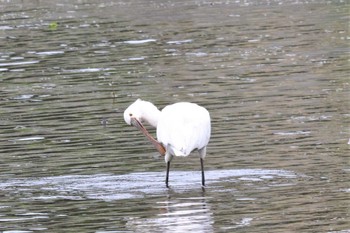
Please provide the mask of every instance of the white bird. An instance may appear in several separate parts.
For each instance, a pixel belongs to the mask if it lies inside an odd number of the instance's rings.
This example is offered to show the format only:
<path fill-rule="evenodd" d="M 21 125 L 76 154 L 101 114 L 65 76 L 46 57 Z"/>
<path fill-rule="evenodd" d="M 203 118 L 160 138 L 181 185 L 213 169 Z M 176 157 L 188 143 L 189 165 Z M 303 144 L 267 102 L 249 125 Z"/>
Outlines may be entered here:
<path fill-rule="evenodd" d="M 193 103 L 185 102 L 181 102 L 166 106 L 161 112 L 160 110 L 150 102 L 138 99 L 124 111 L 124 119 L 127 124 L 132 125 L 139 129 L 152 143 L 154 145 L 161 155 L 165 155 L 165 161 L 167 166 L 166 175 L 166 188 L 168 186 L 170 162 L 174 156 L 187 156 L 194 150 L 198 150 L 200 157 L 202 176 L 202 186 L 205 186 L 204 166 L 203 164 L 206 153 L 206 147 L 209 141 L 211 132 L 211 125 L 209 112 L 205 108 Z M 151 136 L 143 125 L 142 122 L 146 122 L 156 128 L 156 132 L 158 141 Z"/>

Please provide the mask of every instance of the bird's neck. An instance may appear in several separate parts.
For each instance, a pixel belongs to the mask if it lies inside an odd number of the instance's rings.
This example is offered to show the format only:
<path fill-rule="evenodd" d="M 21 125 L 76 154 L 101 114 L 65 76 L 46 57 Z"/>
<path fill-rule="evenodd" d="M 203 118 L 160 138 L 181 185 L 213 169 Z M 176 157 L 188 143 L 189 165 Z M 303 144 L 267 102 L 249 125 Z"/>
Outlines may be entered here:
<path fill-rule="evenodd" d="M 144 107 L 144 110 L 142 115 L 142 119 L 155 128 L 157 127 L 158 122 L 161 112 L 158 108 L 149 102 L 148 102 L 147 106 Z"/>

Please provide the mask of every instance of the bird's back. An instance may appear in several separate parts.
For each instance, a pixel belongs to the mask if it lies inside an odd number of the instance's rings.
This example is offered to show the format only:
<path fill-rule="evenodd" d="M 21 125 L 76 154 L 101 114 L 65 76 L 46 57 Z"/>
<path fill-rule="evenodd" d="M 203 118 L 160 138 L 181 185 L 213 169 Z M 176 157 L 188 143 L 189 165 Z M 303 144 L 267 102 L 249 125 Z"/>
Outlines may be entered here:
<path fill-rule="evenodd" d="M 210 117 L 209 113 L 205 108 L 193 103 L 182 102 L 166 106 L 162 111 L 157 126 L 157 138 L 166 148 L 171 150 L 170 153 L 177 156 L 186 156 L 196 149 L 201 149 L 207 145 L 209 141 L 211 130 Z"/>

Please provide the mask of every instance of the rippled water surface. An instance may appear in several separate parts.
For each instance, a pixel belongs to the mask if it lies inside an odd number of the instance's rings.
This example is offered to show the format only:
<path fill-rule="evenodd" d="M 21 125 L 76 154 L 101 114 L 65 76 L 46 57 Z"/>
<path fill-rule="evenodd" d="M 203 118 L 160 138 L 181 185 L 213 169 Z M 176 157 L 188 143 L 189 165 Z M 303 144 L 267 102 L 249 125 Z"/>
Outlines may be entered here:
<path fill-rule="evenodd" d="M 350 181 L 349 146 L 350 142 L 349 69 L 349 1 L 278 0 L 216 1 L 83 1 L 30 1 L 0 0 L 0 231 L 5 232 L 274 232 L 350 232 Z M 149 100 L 160 108 L 178 101 L 196 102 L 207 108 L 212 116 L 212 135 L 205 164 L 207 184 L 204 192 L 201 187 L 200 165 L 197 152 L 186 158 L 177 157 L 173 160 L 170 173 L 170 189 L 165 188 L 165 163 L 143 136 L 134 128 L 125 124 L 122 116 L 123 110 L 137 98 Z"/>

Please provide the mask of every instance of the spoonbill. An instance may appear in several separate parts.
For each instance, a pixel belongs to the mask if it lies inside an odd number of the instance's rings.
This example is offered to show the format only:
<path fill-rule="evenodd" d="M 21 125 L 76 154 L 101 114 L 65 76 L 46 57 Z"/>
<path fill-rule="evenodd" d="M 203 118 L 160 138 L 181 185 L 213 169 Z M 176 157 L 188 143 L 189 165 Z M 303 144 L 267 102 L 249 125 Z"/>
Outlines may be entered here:
<path fill-rule="evenodd" d="M 166 168 L 166 187 L 168 187 L 170 163 L 174 155 L 175 156 L 187 156 L 194 150 L 198 150 L 200 159 L 202 176 L 202 185 L 204 188 L 205 184 L 204 165 L 203 165 L 206 154 L 206 148 L 210 138 L 211 130 L 210 114 L 205 108 L 193 103 L 185 102 L 181 102 L 166 106 L 161 111 L 154 105 L 150 102 L 138 99 L 128 107 L 124 112 L 124 119 L 127 124 L 132 125 L 139 129 L 155 147 L 162 156 L 165 156 Z M 143 121 L 156 128 L 157 140 L 152 137 L 143 125 Z"/>

